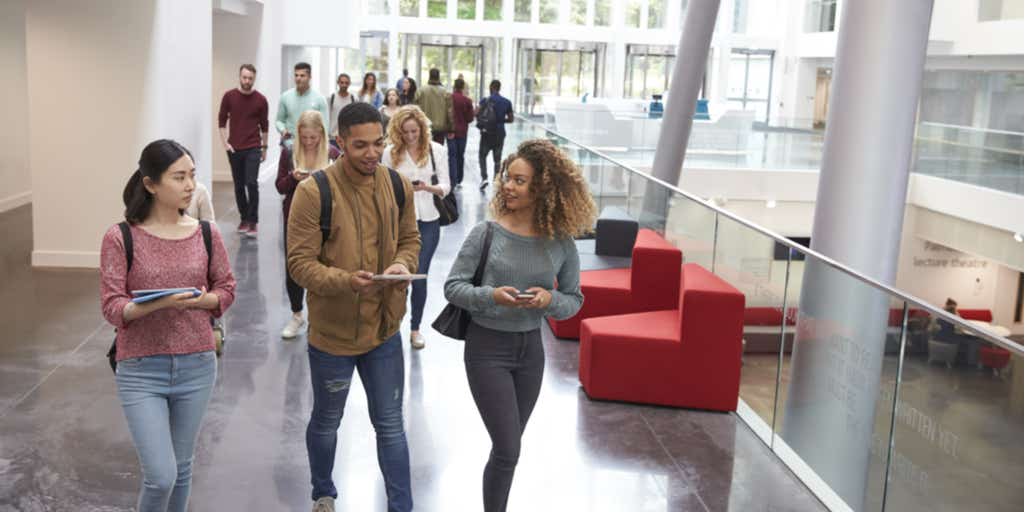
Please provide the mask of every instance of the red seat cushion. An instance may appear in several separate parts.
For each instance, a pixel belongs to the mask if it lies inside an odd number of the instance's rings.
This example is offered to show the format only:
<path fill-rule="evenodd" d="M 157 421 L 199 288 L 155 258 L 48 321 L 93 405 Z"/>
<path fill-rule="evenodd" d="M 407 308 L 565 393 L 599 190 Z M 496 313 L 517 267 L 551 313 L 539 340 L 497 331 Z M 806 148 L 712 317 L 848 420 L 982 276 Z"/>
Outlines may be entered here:
<path fill-rule="evenodd" d="M 744 325 L 749 326 L 777 326 L 781 325 L 783 318 L 782 312 L 779 309 L 770 307 L 752 307 L 744 309 Z"/>
<path fill-rule="evenodd" d="M 993 316 L 991 310 L 987 309 L 958 309 L 958 314 L 963 318 L 967 320 L 974 320 L 986 322 L 993 322 Z"/>

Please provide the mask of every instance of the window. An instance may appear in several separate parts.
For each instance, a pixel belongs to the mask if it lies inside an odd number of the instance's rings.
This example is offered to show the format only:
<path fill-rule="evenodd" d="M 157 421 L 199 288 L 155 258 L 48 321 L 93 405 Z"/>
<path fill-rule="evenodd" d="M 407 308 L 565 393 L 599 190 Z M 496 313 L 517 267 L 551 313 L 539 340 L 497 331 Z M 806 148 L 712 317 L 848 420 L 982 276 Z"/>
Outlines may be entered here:
<path fill-rule="evenodd" d="M 400 0 L 400 15 L 402 16 L 415 17 L 419 16 L 419 0 Z"/>
<path fill-rule="evenodd" d="M 597 26 L 609 26 L 611 21 L 611 11 L 610 0 L 595 0 L 594 25 Z"/>
<path fill-rule="evenodd" d="M 979 0 L 978 19 L 979 22 L 993 21 L 1015 19 L 1023 19 L 1023 2 L 1020 0 Z"/>
<path fill-rule="evenodd" d="M 485 0 L 484 7 L 484 20 L 493 20 L 500 21 L 502 17 L 502 0 Z"/>
<path fill-rule="evenodd" d="M 389 0 L 368 0 L 368 14 L 373 15 L 387 15 L 390 13 L 389 4 Z"/>
<path fill-rule="evenodd" d="M 431 18 L 447 18 L 447 0 L 427 0 L 427 15 Z"/>
<path fill-rule="evenodd" d="M 570 9 L 570 23 L 578 25 L 586 25 L 587 0 L 571 0 Z"/>
<path fill-rule="evenodd" d="M 670 46 L 642 45 L 627 45 L 627 70 L 625 88 L 625 96 L 631 98 L 650 99 L 653 94 L 662 94 L 668 89 L 672 71 L 675 61 L 675 48 Z"/>
<path fill-rule="evenodd" d="M 540 0 L 540 6 L 539 19 L 541 23 L 558 23 L 559 19 L 559 0 Z"/>
<path fill-rule="evenodd" d="M 733 33 L 742 34 L 747 32 L 747 18 L 748 6 L 746 0 L 735 0 L 733 16 Z"/>
<path fill-rule="evenodd" d="M 631 28 L 640 28 L 641 6 L 641 0 L 626 0 L 625 11 L 625 26 Z"/>
<path fill-rule="evenodd" d="M 649 0 L 648 7 L 648 28 L 655 29 L 660 29 L 665 28 L 666 14 L 666 7 L 665 0 Z"/>
<path fill-rule="evenodd" d="M 515 0 L 514 11 L 514 21 L 519 22 L 531 22 L 531 0 Z"/>
<path fill-rule="evenodd" d="M 805 22 L 805 32 L 831 32 L 835 30 L 836 0 L 808 0 L 806 5 Z"/>
<path fill-rule="evenodd" d="M 457 9 L 457 19 L 472 20 L 476 19 L 476 0 L 458 0 Z"/>

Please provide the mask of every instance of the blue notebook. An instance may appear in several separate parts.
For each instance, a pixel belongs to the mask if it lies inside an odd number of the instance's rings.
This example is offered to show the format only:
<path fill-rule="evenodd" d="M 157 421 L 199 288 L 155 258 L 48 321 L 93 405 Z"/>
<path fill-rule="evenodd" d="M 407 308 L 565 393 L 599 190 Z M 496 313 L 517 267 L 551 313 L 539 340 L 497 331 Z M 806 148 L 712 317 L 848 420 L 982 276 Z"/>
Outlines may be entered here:
<path fill-rule="evenodd" d="M 144 303 L 164 297 L 181 293 L 192 292 L 194 298 L 202 295 L 201 291 L 195 288 L 175 288 L 173 289 L 151 290 L 139 290 L 138 292 L 150 292 L 145 294 L 136 296 L 132 300 L 133 303 Z"/>

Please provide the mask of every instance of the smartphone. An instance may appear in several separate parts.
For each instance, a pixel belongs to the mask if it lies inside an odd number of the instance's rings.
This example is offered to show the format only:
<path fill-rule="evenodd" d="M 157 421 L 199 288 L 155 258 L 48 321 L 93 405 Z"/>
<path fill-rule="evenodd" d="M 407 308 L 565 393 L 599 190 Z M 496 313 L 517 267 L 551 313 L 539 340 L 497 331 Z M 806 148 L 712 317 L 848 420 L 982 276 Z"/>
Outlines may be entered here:
<path fill-rule="evenodd" d="M 521 292 L 516 294 L 516 299 L 521 300 L 530 300 L 535 299 L 536 295 L 535 293 L 527 292 Z"/>
<path fill-rule="evenodd" d="M 420 185 L 424 182 L 421 180 L 415 180 L 411 181 L 411 185 L 418 186 Z"/>

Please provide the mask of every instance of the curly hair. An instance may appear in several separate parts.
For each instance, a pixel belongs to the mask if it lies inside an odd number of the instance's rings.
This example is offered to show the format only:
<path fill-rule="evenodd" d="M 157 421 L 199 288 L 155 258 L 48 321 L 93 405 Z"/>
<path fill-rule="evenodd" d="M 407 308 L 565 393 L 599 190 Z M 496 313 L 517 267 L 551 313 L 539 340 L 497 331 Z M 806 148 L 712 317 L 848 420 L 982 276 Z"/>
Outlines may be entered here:
<path fill-rule="evenodd" d="M 490 205 L 492 215 L 496 218 L 508 212 L 503 194 L 498 193 L 511 163 L 517 159 L 522 159 L 532 167 L 534 174 L 529 187 L 530 192 L 535 200 L 534 223 L 539 232 L 550 239 L 575 237 L 592 231 L 597 214 L 597 207 L 579 168 L 569 157 L 549 140 L 533 139 L 522 142 L 514 153 L 510 154 L 503 162 L 500 173 L 496 173 L 495 182 L 496 191 Z"/>
<path fill-rule="evenodd" d="M 402 135 L 402 126 L 410 119 L 416 120 L 420 128 L 420 137 L 417 144 L 419 151 L 419 160 L 415 162 L 418 167 L 424 167 L 429 159 L 431 148 L 431 137 L 430 128 L 431 124 L 425 113 L 416 105 L 407 105 L 400 108 L 394 116 L 389 120 L 387 137 L 388 143 L 391 147 L 391 160 L 397 167 L 406 149 L 406 144 Z"/>

